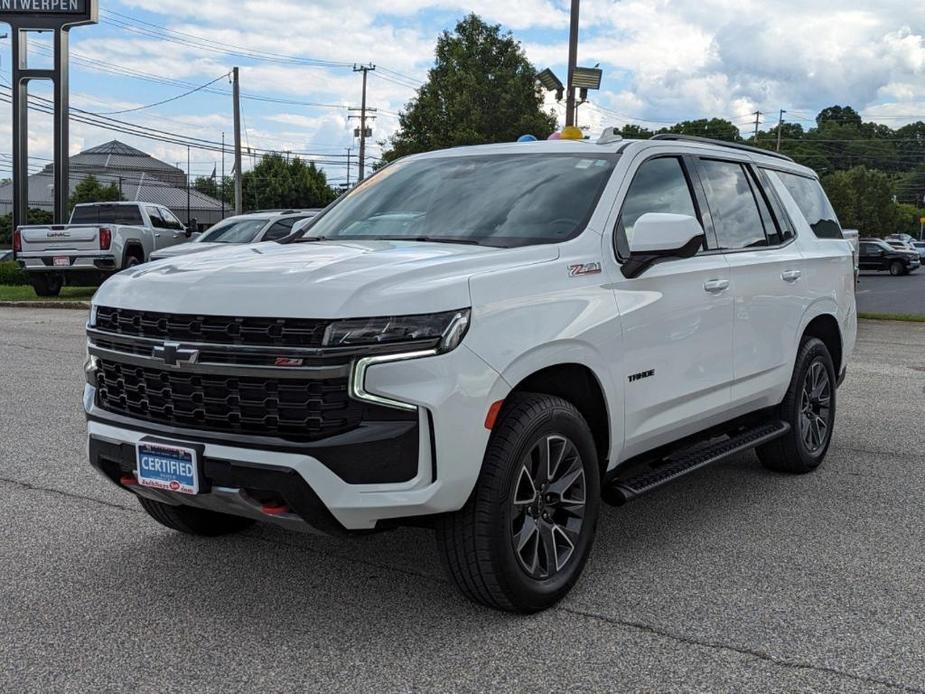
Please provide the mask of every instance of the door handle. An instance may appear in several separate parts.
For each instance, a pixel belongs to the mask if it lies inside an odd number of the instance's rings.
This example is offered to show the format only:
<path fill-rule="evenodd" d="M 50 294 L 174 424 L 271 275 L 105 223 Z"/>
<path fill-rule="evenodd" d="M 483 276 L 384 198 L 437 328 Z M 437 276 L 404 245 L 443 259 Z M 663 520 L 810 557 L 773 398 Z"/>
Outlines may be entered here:
<path fill-rule="evenodd" d="M 716 294 L 720 293 L 728 289 L 730 282 L 726 280 L 715 279 L 705 282 L 703 289 L 709 293 Z"/>
<path fill-rule="evenodd" d="M 783 281 L 792 283 L 800 279 L 802 275 L 801 271 L 797 270 L 791 270 L 782 272 L 781 277 Z"/>
<path fill-rule="evenodd" d="M 161 234 L 159 233 L 155 233 L 154 236 L 156 238 L 160 238 L 161 236 Z"/>

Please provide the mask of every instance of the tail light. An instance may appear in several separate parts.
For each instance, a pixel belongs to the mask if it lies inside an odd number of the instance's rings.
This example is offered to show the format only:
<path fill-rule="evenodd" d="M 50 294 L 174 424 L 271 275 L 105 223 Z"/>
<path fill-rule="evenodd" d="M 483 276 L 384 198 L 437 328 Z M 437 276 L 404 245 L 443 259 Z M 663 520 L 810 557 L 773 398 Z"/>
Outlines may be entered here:
<path fill-rule="evenodd" d="M 99 246 L 100 250 L 109 250 L 111 246 L 112 240 L 112 231 L 108 228 L 100 228 L 99 233 Z"/>
<path fill-rule="evenodd" d="M 16 228 L 13 235 L 13 250 L 14 254 L 22 252 L 22 239 L 21 232 L 20 228 Z"/>

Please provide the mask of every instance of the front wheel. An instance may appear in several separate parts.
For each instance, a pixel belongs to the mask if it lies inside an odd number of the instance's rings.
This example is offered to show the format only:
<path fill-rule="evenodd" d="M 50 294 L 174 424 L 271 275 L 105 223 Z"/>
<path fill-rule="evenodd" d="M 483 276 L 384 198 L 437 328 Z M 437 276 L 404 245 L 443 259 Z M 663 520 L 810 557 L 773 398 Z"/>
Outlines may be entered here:
<path fill-rule="evenodd" d="M 600 507 L 600 474 L 595 443 L 586 421 L 572 404 L 552 395 L 520 394 L 510 397 L 490 439 L 477 485 L 464 509 L 444 517 L 437 523 L 437 537 L 442 559 L 457 587 L 471 600 L 498 609 L 529 614 L 550 607 L 567 594 L 581 574 L 593 543 Z"/>
<path fill-rule="evenodd" d="M 893 261 L 890 266 L 890 274 L 893 276 L 899 276 L 905 274 L 906 270 L 904 264 L 899 261 Z"/>
<path fill-rule="evenodd" d="M 790 386 L 780 409 L 780 418 L 791 426 L 790 431 L 784 436 L 758 448 L 756 453 L 764 466 L 775 471 L 793 473 L 806 473 L 815 470 L 825 457 L 831 442 L 836 412 L 836 383 L 835 370 L 831 356 L 825 344 L 817 338 L 805 338 L 800 348 Z"/>

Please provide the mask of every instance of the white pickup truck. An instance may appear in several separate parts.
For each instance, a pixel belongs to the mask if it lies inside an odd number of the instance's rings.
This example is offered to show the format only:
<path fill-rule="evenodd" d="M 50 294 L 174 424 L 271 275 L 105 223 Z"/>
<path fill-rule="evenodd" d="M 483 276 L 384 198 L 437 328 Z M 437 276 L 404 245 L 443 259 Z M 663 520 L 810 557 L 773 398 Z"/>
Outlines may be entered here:
<path fill-rule="evenodd" d="M 190 232 L 165 206 L 140 202 L 107 202 L 76 205 L 68 225 L 39 225 L 18 227 L 14 233 L 14 254 L 20 265 L 29 275 L 32 285 L 39 297 L 57 296 L 64 285 L 81 286 L 97 286 L 114 272 L 148 261 L 152 252 L 189 240 Z"/>

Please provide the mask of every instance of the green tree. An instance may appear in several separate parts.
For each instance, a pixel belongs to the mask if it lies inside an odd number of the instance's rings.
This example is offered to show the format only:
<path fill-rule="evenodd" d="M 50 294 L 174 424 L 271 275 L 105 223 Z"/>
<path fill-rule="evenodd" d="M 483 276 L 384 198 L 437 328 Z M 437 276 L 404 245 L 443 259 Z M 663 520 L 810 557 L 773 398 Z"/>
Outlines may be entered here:
<path fill-rule="evenodd" d="M 324 207 L 335 199 L 336 194 L 328 184 L 325 173 L 318 169 L 313 162 L 307 162 L 297 158 L 287 161 L 286 157 L 279 154 L 264 156 L 253 170 L 243 173 L 243 206 L 245 210 L 268 209 L 320 208 Z"/>
<path fill-rule="evenodd" d="M 841 106 L 835 105 L 823 109 L 817 116 L 816 120 L 818 128 L 822 128 L 826 123 L 833 123 L 845 125 L 852 125 L 859 128 L 862 123 L 861 116 L 850 106 Z"/>
<path fill-rule="evenodd" d="M 668 128 L 664 128 L 659 132 L 689 135 L 736 142 L 742 140 L 738 127 L 728 120 L 716 118 L 680 122 Z"/>
<path fill-rule="evenodd" d="M 9 248 L 12 244 L 12 213 L 0 216 L 0 248 Z M 28 224 L 51 224 L 54 220 L 52 212 L 37 208 L 30 208 L 28 211 Z"/>
<path fill-rule="evenodd" d="M 382 155 L 388 161 L 413 153 L 455 146 L 514 141 L 521 135 L 530 133 L 543 140 L 557 127 L 555 115 L 543 111 L 543 95 L 536 87 L 536 71 L 527 58 L 519 42 L 509 33 L 503 33 L 499 25 L 490 25 L 471 13 L 457 24 L 453 33 L 445 32 L 437 39 L 435 65 L 430 70 L 427 79 L 399 117 L 399 130 L 391 141 L 391 148 Z"/>
<path fill-rule="evenodd" d="M 822 184 L 836 212 L 843 227 L 859 230 L 862 236 L 874 236 L 881 237 L 895 232 L 901 216 L 899 208 L 893 201 L 893 194 L 890 179 L 883 172 L 869 169 L 863 166 L 858 166 L 846 171 L 838 171 L 822 177 Z"/>
<path fill-rule="evenodd" d="M 199 192 L 220 201 L 224 198 L 224 202 L 229 206 L 233 206 L 234 202 L 234 179 L 231 177 L 225 177 L 223 186 L 221 181 L 211 177 L 197 177 L 193 183 L 193 188 Z"/>
<path fill-rule="evenodd" d="M 69 200 L 69 210 L 72 210 L 75 205 L 85 203 L 120 201 L 124 199 L 117 183 L 112 183 L 104 187 L 94 175 L 88 175 L 77 185 Z"/>

